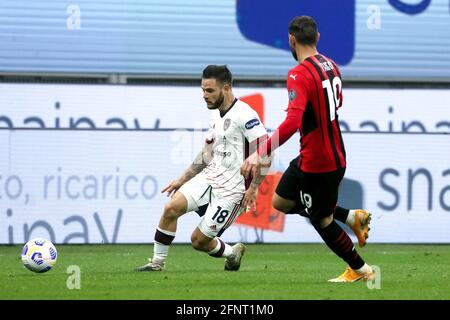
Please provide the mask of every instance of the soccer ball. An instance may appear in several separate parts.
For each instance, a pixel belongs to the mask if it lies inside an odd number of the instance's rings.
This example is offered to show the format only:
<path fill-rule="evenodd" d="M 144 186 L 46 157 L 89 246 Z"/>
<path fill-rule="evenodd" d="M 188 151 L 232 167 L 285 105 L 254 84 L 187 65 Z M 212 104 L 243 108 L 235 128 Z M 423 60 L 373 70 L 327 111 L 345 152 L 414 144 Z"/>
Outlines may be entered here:
<path fill-rule="evenodd" d="M 42 273 L 46 272 L 52 268 L 55 264 L 57 259 L 57 251 L 54 245 L 48 240 L 40 238 L 36 238 L 31 240 L 27 242 L 23 248 L 21 258 L 23 263 L 25 267 L 34 272 L 38 273 Z"/>

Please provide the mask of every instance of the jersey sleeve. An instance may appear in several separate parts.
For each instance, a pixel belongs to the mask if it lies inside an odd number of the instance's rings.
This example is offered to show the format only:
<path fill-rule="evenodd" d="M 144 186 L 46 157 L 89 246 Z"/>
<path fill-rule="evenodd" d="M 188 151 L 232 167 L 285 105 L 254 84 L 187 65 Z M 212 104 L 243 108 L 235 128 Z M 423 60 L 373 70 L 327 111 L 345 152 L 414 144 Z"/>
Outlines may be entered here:
<path fill-rule="evenodd" d="M 262 123 L 256 111 L 255 111 L 250 107 L 241 114 L 241 123 L 244 135 L 248 142 L 251 142 L 268 134 L 265 127 Z"/>
<path fill-rule="evenodd" d="M 293 134 L 299 130 L 301 124 L 304 111 L 305 111 L 308 99 L 307 79 L 302 76 L 299 72 L 291 71 L 288 74 L 287 86 L 289 98 L 289 102 L 287 110 L 287 115 L 285 119 L 270 138 L 258 148 L 258 154 L 262 156 L 269 154 L 288 140 Z"/>
<path fill-rule="evenodd" d="M 299 125 L 301 121 L 303 114 L 299 109 L 289 108 L 286 119 L 283 121 L 271 137 L 258 147 L 257 151 L 260 156 L 264 156 L 272 153 L 276 149 L 286 142 L 293 134 L 299 130 Z"/>
<path fill-rule="evenodd" d="M 304 112 L 308 101 L 308 92 L 307 79 L 304 75 L 299 72 L 294 71 L 290 71 L 288 74 L 287 83 L 287 87 L 289 100 L 288 109 L 300 109 L 300 111 Z"/>

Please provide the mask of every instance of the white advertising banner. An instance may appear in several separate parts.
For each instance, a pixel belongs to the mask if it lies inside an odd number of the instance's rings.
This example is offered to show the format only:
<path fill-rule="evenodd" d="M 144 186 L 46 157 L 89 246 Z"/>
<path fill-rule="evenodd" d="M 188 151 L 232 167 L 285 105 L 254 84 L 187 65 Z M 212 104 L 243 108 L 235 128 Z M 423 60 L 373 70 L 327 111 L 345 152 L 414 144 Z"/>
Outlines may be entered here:
<path fill-rule="evenodd" d="M 210 115 L 203 100 L 199 81 L 199 87 L 139 86 L 113 85 L 60 85 L 38 84 L 0 84 L 0 128 L 98 128 L 121 129 L 184 128 L 207 128 Z M 450 133 L 450 90 L 398 89 L 344 89 L 344 105 L 339 111 L 342 131 L 389 132 L 433 132 Z M 275 129 L 285 117 L 284 110 L 289 102 L 286 88 L 234 88 L 236 97 L 261 97 L 261 106 L 265 112 L 265 123 L 268 128 Z"/>
<path fill-rule="evenodd" d="M 154 229 L 158 222 L 167 198 L 160 190 L 185 170 L 201 147 L 205 131 L 199 130 L 173 130 L 174 128 L 201 129 L 207 126 L 210 114 L 202 101 L 200 88 L 181 87 L 75 86 L 69 85 L 0 85 L 0 138 L 3 151 L 0 157 L 0 243 L 22 243 L 31 237 L 44 236 L 57 243 L 136 243 L 153 241 Z M 340 197 L 340 203 L 347 206 L 368 208 L 373 214 L 370 237 L 371 242 L 399 242 L 450 243 L 450 135 L 444 134 L 450 132 L 450 92 L 441 90 L 346 90 L 341 116 L 348 159 L 348 166 Z M 232 226 L 222 235 L 226 241 L 303 242 L 322 242 L 304 217 L 286 216 L 284 232 L 258 231 L 239 225 Z M 239 97 L 258 94 L 263 97 L 266 125 L 274 129 L 284 118 L 283 106 L 287 100 L 284 89 L 238 89 L 234 90 Z M 298 152 L 298 135 L 280 148 L 273 169 L 283 171 Z M 191 233 L 200 220 L 195 213 L 189 213 L 180 220 L 175 242 L 189 242 Z"/>

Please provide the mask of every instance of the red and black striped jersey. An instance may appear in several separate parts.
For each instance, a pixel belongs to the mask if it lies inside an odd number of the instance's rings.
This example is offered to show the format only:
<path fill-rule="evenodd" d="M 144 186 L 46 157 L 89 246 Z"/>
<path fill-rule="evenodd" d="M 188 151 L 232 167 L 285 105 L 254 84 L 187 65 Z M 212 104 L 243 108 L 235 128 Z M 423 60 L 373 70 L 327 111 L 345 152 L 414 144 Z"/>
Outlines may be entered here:
<path fill-rule="evenodd" d="M 345 147 L 339 127 L 337 111 L 342 105 L 343 98 L 342 93 L 342 82 L 340 73 L 336 63 L 322 55 L 318 54 L 307 58 L 288 72 L 287 84 L 289 103 L 286 118 L 267 142 L 257 150 L 261 154 L 269 153 L 289 139 L 297 131 L 301 132 L 299 166 L 303 172 L 329 172 L 346 167 Z"/>

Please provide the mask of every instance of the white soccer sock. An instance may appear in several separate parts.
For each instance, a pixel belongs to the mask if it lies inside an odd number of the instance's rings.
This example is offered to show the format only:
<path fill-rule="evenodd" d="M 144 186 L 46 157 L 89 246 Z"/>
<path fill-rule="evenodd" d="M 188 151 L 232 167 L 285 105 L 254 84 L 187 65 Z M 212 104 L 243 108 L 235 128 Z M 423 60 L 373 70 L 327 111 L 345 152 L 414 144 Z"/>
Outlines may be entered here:
<path fill-rule="evenodd" d="M 154 245 L 154 250 L 153 259 L 162 261 L 164 262 L 167 258 L 170 245 L 166 245 L 161 243 L 155 240 Z M 175 232 L 164 230 L 158 227 L 157 230 L 162 233 L 166 235 L 171 237 L 175 237 Z"/>
<path fill-rule="evenodd" d="M 224 257 L 227 258 L 231 255 L 233 254 L 232 249 L 232 247 L 228 244 L 224 242 L 224 241 L 217 237 L 215 238 L 217 241 L 216 247 L 207 253 L 212 256 L 219 257 L 216 255 L 222 247 L 223 246 L 224 247 L 223 252 L 220 256 L 220 257 Z"/>
<path fill-rule="evenodd" d="M 228 244 L 224 242 L 225 246 L 225 249 L 222 256 L 226 258 L 230 257 L 233 253 L 232 247 Z"/>
<path fill-rule="evenodd" d="M 355 221 L 355 210 L 349 210 L 349 213 L 346 220 L 346 225 L 350 226 L 351 228 L 354 225 Z"/>
<path fill-rule="evenodd" d="M 359 269 L 353 271 L 357 271 L 355 272 L 362 274 L 367 274 L 372 272 L 372 268 L 366 263 Z"/>
<path fill-rule="evenodd" d="M 167 258 L 170 245 L 164 245 L 160 243 L 155 241 L 154 243 L 154 247 L 153 260 L 165 261 Z"/>

